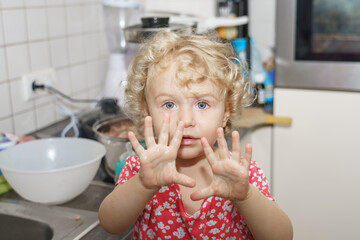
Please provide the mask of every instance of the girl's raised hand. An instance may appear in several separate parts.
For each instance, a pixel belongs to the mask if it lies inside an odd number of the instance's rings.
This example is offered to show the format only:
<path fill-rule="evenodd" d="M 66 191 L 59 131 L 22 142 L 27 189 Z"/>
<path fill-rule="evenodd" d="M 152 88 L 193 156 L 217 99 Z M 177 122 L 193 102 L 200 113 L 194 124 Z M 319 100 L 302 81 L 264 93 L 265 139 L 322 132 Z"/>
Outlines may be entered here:
<path fill-rule="evenodd" d="M 165 115 L 165 119 L 158 138 L 158 142 L 156 142 L 153 134 L 152 119 L 149 115 L 145 119 L 145 130 L 144 128 L 145 141 L 147 149 L 145 150 L 141 145 L 133 132 L 129 132 L 128 135 L 130 141 L 136 153 L 139 157 L 140 163 L 140 169 L 139 176 L 144 187 L 150 189 L 160 188 L 174 183 L 189 187 L 195 187 L 195 181 L 191 178 L 185 175 L 181 174 L 177 171 L 175 162 L 177 155 L 177 153 L 181 143 L 184 126 L 182 122 L 179 123 L 175 133 L 169 144 L 169 131 L 170 119 L 169 115 Z"/>
<path fill-rule="evenodd" d="M 232 132 L 232 153 L 231 157 L 224 136 L 223 129 L 219 128 L 216 133 L 217 135 L 218 149 L 217 153 L 212 150 L 205 137 L 201 139 L 205 154 L 213 172 L 213 178 L 211 184 L 205 188 L 195 192 L 190 196 L 193 201 L 204 199 L 211 196 L 216 196 L 226 198 L 233 200 L 241 201 L 247 198 L 249 190 L 249 170 L 252 154 L 252 147 L 250 144 L 245 147 L 245 156 L 241 157 L 240 137 L 237 131 Z"/>

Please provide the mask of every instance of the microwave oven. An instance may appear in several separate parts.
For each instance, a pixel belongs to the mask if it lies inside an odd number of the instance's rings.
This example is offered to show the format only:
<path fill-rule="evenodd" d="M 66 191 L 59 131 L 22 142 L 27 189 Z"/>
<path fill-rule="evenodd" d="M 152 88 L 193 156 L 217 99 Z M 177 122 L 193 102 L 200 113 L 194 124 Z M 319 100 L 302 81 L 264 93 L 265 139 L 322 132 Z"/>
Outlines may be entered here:
<path fill-rule="evenodd" d="M 286 88 L 316 89 L 348 91 L 360 91 L 360 1 L 356 0 L 277 0 L 276 13 L 276 74 L 275 87 Z"/>

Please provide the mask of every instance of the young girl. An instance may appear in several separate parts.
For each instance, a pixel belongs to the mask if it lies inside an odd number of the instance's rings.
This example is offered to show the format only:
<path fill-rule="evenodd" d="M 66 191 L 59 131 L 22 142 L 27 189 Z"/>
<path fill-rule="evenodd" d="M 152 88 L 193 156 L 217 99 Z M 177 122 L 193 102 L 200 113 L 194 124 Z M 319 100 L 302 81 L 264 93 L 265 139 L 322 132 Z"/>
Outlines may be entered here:
<path fill-rule="evenodd" d="M 292 239 L 292 225 L 286 214 L 277 206 L 269 192 L 267 180 L 262 171 L 251 159 L 252 153 L 251 145 L 246 146 L 244 156 L 242 156 L 238 131 L 232 131 L 232 152 L 229 151 L 224 135 L 229 132 L 239 119 L 241 107 L 248 95 L 248 84 L 245 80 L 241 69 L 237 64 L 232 47 L 208 36 L 198 36 L 184 33 L 164 32 L 157 34 L 143 45 L 129 70 L 126 94 L 130 116 L 138 127 L 143 130 L 146 144 L 146 149 L 141 146 L 133 132 L 129 132 L 128 136 L 137 155 L 128 158 L 114 190 L 103 201 L 99 210 L 99 219 L 105 230 L 114 234 L 120 234 L 135 224 L 133 239 Z"/>

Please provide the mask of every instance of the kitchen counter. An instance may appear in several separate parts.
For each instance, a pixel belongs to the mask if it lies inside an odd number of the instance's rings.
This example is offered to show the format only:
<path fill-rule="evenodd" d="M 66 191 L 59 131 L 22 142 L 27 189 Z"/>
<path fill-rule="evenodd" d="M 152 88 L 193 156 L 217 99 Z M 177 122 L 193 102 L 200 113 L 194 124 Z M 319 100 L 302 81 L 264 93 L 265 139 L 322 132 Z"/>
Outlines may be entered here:
<path fill-rule="evenodd" d="M 70 201 L 59 206 L 71 208 L 84 210 L 93 211 L 97 212 L 100 205 L 103 199 L 111 192 L 113 188 L 112 184 L 105 183 L 97 181 L 93 181 L 85 191 L 77 197 Z M 87 240 L 99 240 L 97 239 L 106 240 L 130 240 L 132 236 L 133 229 L 129 229 L 128 231 L 121 235 L 112 235 L 108 233 L 99 225 L 94 228 L 84 236 L 80 239 Z M 13 190 L 8 192 L 0 195 L 0 199 L 25 200 L 20 196 Z"/>

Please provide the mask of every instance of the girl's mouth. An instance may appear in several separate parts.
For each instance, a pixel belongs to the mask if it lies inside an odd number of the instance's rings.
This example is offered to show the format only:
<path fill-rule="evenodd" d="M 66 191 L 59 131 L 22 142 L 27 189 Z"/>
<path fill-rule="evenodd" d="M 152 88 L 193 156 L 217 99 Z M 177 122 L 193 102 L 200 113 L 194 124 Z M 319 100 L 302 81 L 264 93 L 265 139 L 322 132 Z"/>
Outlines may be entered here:
<path fill-rule="evenodd" d="M 198 139 L 192 136 L 188 135 L 184 135 L 181 142 L 181 145 L 189 146 L 195 143 Z"/>

